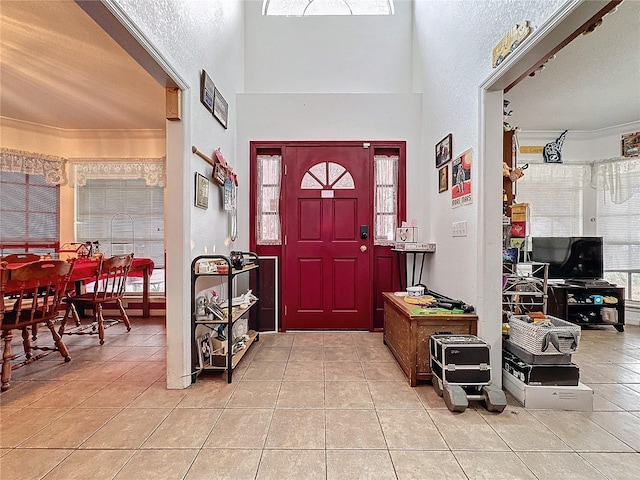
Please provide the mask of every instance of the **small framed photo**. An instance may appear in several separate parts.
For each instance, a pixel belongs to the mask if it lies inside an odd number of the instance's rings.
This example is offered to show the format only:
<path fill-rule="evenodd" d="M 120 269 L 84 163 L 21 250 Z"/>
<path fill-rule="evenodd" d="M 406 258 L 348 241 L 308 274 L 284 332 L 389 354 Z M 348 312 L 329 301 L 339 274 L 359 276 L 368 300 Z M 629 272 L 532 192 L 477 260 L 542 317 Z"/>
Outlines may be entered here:
<path fill-rule="evenodd" d="M 626 134 L 622 135 L 622 147 L 621 152 L 623 157 L 629 157 L 640 156 L 640 132 L 633 132 L 635 133 Z"/>
<path fill-rule="evenodd" d="M 215 91 L 214 83 L 203 69 L 201 76 L 200 94 L 200 99 L 203 105 L 206 107 L 209 112 L 213 112 L 214 100 L 214 89 Z"/>
<path fill-rule="evenodd" d="M 449 182 L 449 165 L 445 165 L 445 166 L 439 169 L 439 194 L 448 190 Z"/>
<path fill-rule="evenodd" d="M 198 356 L 199 364 L 200 368 L 211 366 L 211 362 L 212 350 L 210 340 L 210 332 L 208 332 L 196 338 L 196 342 L 198 351 Z"/>
<path fill-rule="evenodd" d="M 195 189 L 195 206 L 200 208 L 207 209 L 208 207 L 209 185 L 209 180 L 204 176 L 196 172 Z"/>
<path fill-rule="evenodd" d="M 452 159 L 452 134 L 450 133 L 444 138 L 439 142 L 435 145 L 436 163 L 436 168 L 440 167 Z"/>
<path fill-rule="evenodd" d="M 213 113 L 214 117 L 218 120 L 225 129 L 227 128 L 228 118 L 228 104 L 218 89 L 214 87 L 214 96 Z"/>

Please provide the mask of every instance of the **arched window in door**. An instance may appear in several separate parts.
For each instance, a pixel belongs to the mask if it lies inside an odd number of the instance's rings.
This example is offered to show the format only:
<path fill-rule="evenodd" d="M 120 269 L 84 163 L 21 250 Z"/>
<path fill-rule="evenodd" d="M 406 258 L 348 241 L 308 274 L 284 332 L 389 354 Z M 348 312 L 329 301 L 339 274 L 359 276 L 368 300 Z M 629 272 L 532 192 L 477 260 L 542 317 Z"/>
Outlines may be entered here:
<path fill-rule="evenodd" d="M 332 162 L 321 162 L 312 166 L 303 176 L 301 183 L 301 189 L 337 189 L 355 189 L 355 184 L 352 175 L 342 165 Z"/>

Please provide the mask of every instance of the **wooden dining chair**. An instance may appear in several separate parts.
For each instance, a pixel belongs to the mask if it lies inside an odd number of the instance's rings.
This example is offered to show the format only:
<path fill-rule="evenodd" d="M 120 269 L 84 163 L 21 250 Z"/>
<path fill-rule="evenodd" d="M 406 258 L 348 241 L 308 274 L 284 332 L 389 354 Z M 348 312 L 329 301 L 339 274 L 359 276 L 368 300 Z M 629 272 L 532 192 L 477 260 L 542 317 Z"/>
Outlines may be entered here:
<path fill-rule="evenodd" d="M 10 270 L 4 260 L 0 266 L 0 317 L 2 336 L 4 341 L 3 358 L 1 373 L 1 391 L 9 389 L 12 369 L 11 362 L 14 358 L 11 348 L 13 330 L 21 330 L 25 355 L 31 359 L 32 346 L 27 327 L 33 327 L 42 322 L 50 329 L 56 348 L 67 363 L 71 360 L 69 353 L 60 336 L 54 328 L 54 321 L 59 315 L 60 303 L 65 293 L 73 264 L 62 260 L 38 260 Z M 49 349 L 48 346 L 40 349 Z"/>
<path fill-rule="evenodd" d="M 19 253 L 17 254 L 10 254 L 2 258 L 2 262 L 3 261 L 9 264 L 18 264 L 34 262 L 40 260 L 40 256 L 36 254 L 28 253 Z"/>
<path fill-rule="evenodd" d="M 102 258 L 95 273 L 94 282 L 94 291 L 75 295 L 67 295 L 64 301 L 68 305 L 65 314 L 58 331 L 59 335 L 68 334 L 99 334 L 100 345 L 104 345 L 104 328 L 103 305 L 107 303 L 114 303 L 119 307 L 120 317 L 129 332 L 131 328 L 130 322 L 122 303 L 122 298 L 125 293 L 126 281 L 133 259 L 133 254 L 115 256 L 108 258 Z M 93 325 L 90 331 L 79 330 L 66 333 L 65 328 L 69 315 L 73 315 L 76 325 L 81 325 L 81 320 L 77 310 L 83 311 L 89 308 L 93 310 Z"/>

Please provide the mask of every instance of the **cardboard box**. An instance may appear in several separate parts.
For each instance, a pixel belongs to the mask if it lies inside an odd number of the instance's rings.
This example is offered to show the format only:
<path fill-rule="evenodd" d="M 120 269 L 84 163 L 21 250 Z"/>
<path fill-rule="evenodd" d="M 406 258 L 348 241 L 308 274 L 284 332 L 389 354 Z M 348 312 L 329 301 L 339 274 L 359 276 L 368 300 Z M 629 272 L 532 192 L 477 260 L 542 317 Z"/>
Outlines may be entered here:
<path fill-rule="evenodd" d="M 508 372 L 503 369 L 503 387 L 521 403 L 525 408 L 573 411 L 593 411 L 593 390 L 581 383 L 576 386 L 536 386 L 528 385 L 516 378 Z"/>
<path fill-rule="evenodd" d="M 511 205 L 511 216 L 512 222 L 530 222 L 530 209 L 528 203 L 520 203 Z"/>
<path fill-rule="evenodd" d="M 525 237 L 518 237 L 510 239 L 510 247 L 515 248 L 522 252 L 532 252 L 532 241 L 530 235 Z"/>
<path fill-rule="evenodd" d="M 529 222 L 523 221 L 512 221 L 511 228 L 511 237 L 527 237 L 530 233 L 530 229 Z"/>
<path fill-rule="evenodd" d="M 395 243 L 416 243 L 418 240 L 418 227 L 397 227 L 395 234 Z"/>
<path fill-rule="evenodd" d="M 503 350 L 503 369 L 507 371 L 515 377 L 529 385 L 564 386 L 577 386 L 579 382 L 579 370 L 578 366 L 572 363 L 566 364 L 531 364 L 526 362 L 509 351 Z"/>

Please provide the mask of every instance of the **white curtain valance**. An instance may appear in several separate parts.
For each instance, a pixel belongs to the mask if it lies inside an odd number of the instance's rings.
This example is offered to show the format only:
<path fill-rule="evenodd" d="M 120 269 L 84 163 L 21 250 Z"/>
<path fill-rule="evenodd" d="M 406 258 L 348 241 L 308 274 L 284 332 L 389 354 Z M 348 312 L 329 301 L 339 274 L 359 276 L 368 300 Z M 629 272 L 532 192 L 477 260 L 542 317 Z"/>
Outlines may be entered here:
<path fill-rule="evenodd" d="M 152 186 L 165 187 L 166 183 L 165 160 L 166 157 L 158 158 L 142 158 L 102 159 L 97 158 L 93 159 L 71 159 L 70 178 L 71 176 L 71 185 L 78 185 L 82 186 L 86 184 L 87 179 L 144 179 L 148 186 Z"/>
<path fill-rule="evenodd" d="M 611 197 L 612 204 L 621 204 L 627 201 L 632 195 L 640 190 L 640 157 L 615 157 L 612 158 L 597 160 L 592 163 L 591 172 L 591 187 L 598 188 L 607 191 Z"/>
<path fill-rule="evenodd" d="M 41 175 L 45 176 L 45 181 L 50 184 L 57 185 L 63 185 L 67 183 L 66 169 L 65 168 L 68 160 L 62 157 L 18 150 L 0 147 L 0 170 L 6 172 Z"/>

